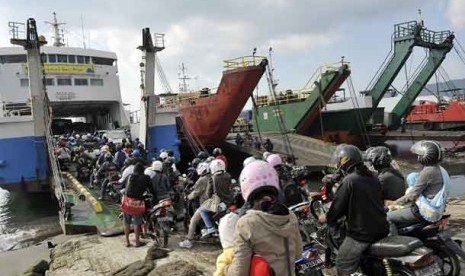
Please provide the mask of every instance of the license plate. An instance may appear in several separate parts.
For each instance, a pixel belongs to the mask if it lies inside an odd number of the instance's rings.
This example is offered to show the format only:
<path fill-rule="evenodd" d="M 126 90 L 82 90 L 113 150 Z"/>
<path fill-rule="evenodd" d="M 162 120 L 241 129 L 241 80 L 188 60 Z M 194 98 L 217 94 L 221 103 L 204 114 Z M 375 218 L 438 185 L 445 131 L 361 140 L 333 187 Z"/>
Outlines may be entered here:
<path fill-rule="evenodd" d="M 414 271 L 415 275 L 422 276 L 438 276 L 443 275 L 441 268 L 440 268 L 438 263 L 434 263 L 428 266 Z"/>
<path fill-rule="evenodd" d="M 323 266 L 324 265 L 324 261 L 319 257 L 315 259 L 300 265 L 300 269 L 303 271 L 306 271 L 318 268 Z"/>
<path fill-rule="evenodd" d="M 156 219 L 160 222 L 172 222 L 173 220 L 173 218 L 169 216 L 165 217 L 159 217 Z"/>

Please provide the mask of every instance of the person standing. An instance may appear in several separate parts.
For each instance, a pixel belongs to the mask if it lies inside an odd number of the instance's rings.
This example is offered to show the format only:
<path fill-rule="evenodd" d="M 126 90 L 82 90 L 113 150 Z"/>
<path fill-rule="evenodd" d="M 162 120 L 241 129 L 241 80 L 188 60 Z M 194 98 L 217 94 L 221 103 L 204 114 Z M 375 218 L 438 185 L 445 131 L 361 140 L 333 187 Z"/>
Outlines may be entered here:
<path fill-rule="evenodd" d="M 129 178 L 128 183 L 126 187 L 125 193 L 125 197 L 122 204 L 124 224 L 124 229 L 126 244 L 127 248 L 131 246 L 129 239 L 129 235 L 131 223 L 134 227 L 135 241 L 135 247 L 139 247 L 146 244 L 140 241 L 140 227 L 143 222 L 143 215 L 145 211 L 144 198 L 144 194 L 147 190 L 153 194 L 150 177 L 144 174 L 144 168 L 141 163 L 137 163 L 134 168 L 134 172 Z M 136 213 L 129 212 L 127 209 L 125 211 L 125 206 L 141 206 L 144 210 L 140 210 Z M 130 200 L 132 203 L 125 204 L 125 199 L 128 203 Z"/>

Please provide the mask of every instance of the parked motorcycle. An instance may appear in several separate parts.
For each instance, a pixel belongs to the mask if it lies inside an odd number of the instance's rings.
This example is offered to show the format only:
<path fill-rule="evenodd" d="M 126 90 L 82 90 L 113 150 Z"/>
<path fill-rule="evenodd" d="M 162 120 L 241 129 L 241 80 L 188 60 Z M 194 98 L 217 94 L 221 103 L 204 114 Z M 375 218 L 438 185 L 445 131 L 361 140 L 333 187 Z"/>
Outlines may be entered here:
<path fill-rule="evenodd" d="M 460 256 L 465 262 L 465 253 L 461 247 L 461 241 L 456 241 L 452 240 L 450 232 L 444 229 L 447 226 L 450 215 L 444 215 L 441 220 L 433 224 L 425 222 L 415 224 L 398 229 L 399 235 L 404 235 L 414 237 L 419 239 L 423 242 L 425 246 L 433 250 L 436 256 L 440 257 L 440 265 L 442 269 L 443 275 L 450 276 L 456 276 L 461 275 L 461 268 L 459 260 L 457 256 Z"/>
<path fill-rule="evenodd" d="M 289 207 L 289 210 L 295 214 L 298 220 L 300 233 L 304 244 L 310 243 L 316 240 L 322 241 L 316 237 L 318 237 L 320 231 L 319 227 L 318 222 L 312 215 L 310 209 L 311 209 L 310 202 L 306 201 Z"/>

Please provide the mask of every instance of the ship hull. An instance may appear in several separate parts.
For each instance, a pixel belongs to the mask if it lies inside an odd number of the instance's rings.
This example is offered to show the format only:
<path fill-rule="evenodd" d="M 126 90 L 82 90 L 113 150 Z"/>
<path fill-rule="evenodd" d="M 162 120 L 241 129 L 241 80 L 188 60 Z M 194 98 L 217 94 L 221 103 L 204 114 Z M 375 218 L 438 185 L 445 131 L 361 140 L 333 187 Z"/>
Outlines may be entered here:
<path fill-rule="evenodd" d="M 192 101 L 187 101 L 179 103 L 179 109 L 180 117 L 184 130 L 189 132 L 192 137 L 195 137 L 196 141 L 205 146 L 215 146 L 221 144 L 226 137 L 238 116 L 257 85 L 265 70 L 266 66 L 266 60 L 259 65 L 246 67 L 233 70 L 225 71 L 222 78 L 216 94 L 208 97 L 201 97 Z"/>
<path fill-rule="evenodd" d="M 49 190 L 48 177 L 48 159 L 46 147 L 45 137 L 32 135 L 33 131 L 33 123 L 32 119 L 28 120 L 23 118 L 19 120 L 7 120 L 10 118 L 4 118 L 0 123 L 0 187 L 11 190 L 19 188 L 32 192 Z"/>
<path fill-rule="evenodd" d="M 423 104 L 417 105 L 413 107 L 406 119 L 407 128 L 411 129 L 420 130 L 465 130 L 465 102 L 460 100 L 451 100 L 447 106 L 441 106 L 434 102 L 426 102 Z"/>
<path fill-rule="evenodd" d="M 327 102 L 335 93 L 351 73 L 346 64 L 335 70 L 328 70 L 320 75 L 318 86 L 313 89 L 306 98 L 300 99 L 299 94 L 293 94 L 282 96 L 277 96 L 278 105 L 272 103 L 258 106 L 255 113 L 257 114 L 256 120 L 257 124 L 256 129 L 260 131 L 271 132 L 281 131 L 278 122 L 278 116 L 282 117 L 284 124 L 285 131 L 294 131 L 299 134 L 304 134 L 318 116 L 321 100 Z"/>

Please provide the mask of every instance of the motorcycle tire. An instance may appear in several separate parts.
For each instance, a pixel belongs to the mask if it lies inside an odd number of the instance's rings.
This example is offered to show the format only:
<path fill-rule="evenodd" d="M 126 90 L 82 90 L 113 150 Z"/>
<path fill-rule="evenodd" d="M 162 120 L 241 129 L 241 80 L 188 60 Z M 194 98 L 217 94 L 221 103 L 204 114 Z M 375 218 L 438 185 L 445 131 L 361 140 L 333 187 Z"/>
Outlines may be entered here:
<path fill-rule="evenodd" d="M 460 262 L 458 258 L 454 252 L 441 242 L 436 240 L 426 240 L 424 242 L 425 246 L 429 248 L 434 251 L 435 255 L 440 259 L 440 265 L 442 268 L 444 276 L 459 276 L 461 272 L 461 267 Z"/>
<path fill-rule="evenodd" d="M 151 223 L 152 225 L 153 233 L 152 238 L 156 247 L 165 248 L 167 247 L 169 238 L 169 233 L 160 223 L 152 221 Z"/>

